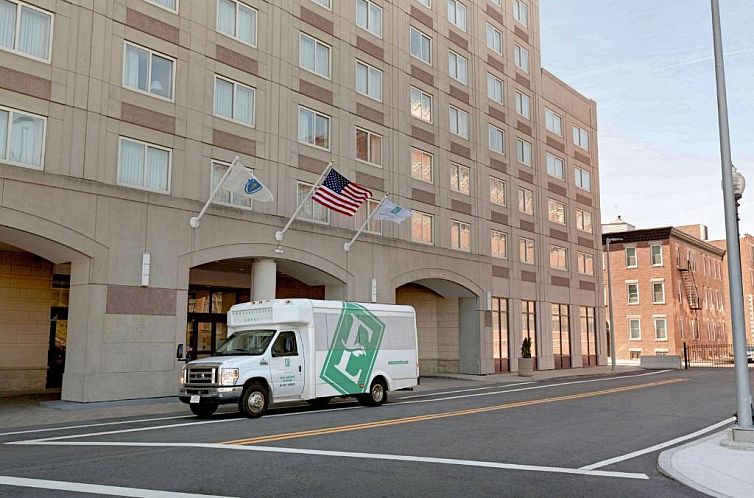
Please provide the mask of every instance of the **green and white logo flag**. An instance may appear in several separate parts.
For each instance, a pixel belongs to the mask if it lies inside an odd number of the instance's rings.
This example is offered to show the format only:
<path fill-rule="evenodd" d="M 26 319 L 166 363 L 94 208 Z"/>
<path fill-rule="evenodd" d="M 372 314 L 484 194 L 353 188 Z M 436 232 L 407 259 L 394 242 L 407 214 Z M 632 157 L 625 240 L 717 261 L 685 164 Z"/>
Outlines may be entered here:
<path fill-rule="evenodd" d="M 389 200 L 385 198 L 378 209 L 374 214 L 374 219 L 379 220 L 390 221 L 396 223 L 400 223 L 408 218 L 410 218 L 412 213 L 410 209 L 403 208 Z"/>

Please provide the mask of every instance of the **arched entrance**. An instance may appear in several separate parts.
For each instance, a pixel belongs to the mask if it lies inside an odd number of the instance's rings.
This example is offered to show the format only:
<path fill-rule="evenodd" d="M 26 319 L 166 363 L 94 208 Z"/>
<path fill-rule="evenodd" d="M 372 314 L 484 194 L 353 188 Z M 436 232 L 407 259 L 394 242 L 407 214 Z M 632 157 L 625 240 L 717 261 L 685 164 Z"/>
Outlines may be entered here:
<path fill-rule="evenodd" d="M 481 374 L 485 369 L 483 362 L 482 339 L 485 328 L 484 312 L 480 304 L 481 289 L 461 275 L 452 275 L 446 271 L 419 271 L 403 276 L 400 284 L 395 287 L 395 304 L 412 305 L 416 311 L 420 371 L 420 375 L 429 375 L 437 373 L 456 373 Z"/>
<path fill-rule="evenodd" d="M 186 345 L 190 358 L 201 358 L 212 354 L 227 337 L 227 311 L 235 304 L 252 300 L 301 298 L 316 299 L 342 299 L 345 294 L 345 283 L 328 273 L 307 264 L 284 258 L 268 258 L 236 257 L 206 263 L 191 268 L 189 274 L 186 329 Z"/>

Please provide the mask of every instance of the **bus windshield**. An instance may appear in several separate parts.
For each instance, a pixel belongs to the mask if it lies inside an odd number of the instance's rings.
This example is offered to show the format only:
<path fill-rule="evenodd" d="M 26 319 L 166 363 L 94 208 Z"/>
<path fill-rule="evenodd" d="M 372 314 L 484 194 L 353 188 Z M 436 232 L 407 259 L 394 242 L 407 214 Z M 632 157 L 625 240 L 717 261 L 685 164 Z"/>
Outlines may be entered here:
<path fill-rule="evenodd" d="M 217 349 L 215 355 L 220 356 L 249 355 L 255 356 L 263 354 L 275 333 L 275 330 L 252 330 L 238 332 L 233 335 Z"/>

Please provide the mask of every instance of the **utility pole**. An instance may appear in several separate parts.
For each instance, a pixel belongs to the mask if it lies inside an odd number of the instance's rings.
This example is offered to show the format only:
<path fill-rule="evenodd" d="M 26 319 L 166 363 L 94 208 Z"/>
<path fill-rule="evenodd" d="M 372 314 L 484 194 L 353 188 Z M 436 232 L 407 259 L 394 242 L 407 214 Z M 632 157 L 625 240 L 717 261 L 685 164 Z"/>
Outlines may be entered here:
<path fill-rule="evenodd" d="M 737 441 L 754 442 L 754 425 L 752 419 L 751 394 L 747 361 L 741 265 L 735 202 L 733 188 L 733 176 L 725 79 L 719 5 L 719 0 L 711 0 L 713 36 L 716 79 L 723 188 L 730 296 L 733 336 L 734 362 L 736 382 L 737 421 L 733 428 L 733 439 Z"/>

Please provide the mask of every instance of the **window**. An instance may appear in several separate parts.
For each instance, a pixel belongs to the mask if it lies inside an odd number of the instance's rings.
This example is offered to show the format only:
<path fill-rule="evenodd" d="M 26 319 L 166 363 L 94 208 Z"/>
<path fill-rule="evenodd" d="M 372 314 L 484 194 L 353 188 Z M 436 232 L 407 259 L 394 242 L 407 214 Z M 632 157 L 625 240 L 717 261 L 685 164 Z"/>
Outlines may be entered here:
<path fill-rule="evenodd" d="M 466 30 L 466 7 L 462 4 L 456 0 L 448 0 L 448 18 L 449 22 L 465 32 Z"/>
<path fill-rule="evenodd" d="M 658 340 L 663 341 L 667 340 L 667 323 L 666 318 L 662 317 L 655 317 L 654 319 L 655 339 Z"/>
<path fill-rule="evenodd" d="M 496 230 L 491 230 L 491 252 L 492 256 L 498 258 L 507 259 L 507 234 Z"/>
<path fill-rule="evenodd" d="M 432 215 L 413 210 L 412 213 L 412 241 L 428 244 L 433 244 L 433 217 Z"/>
<path fill-rule="evenodd" d="M 171 156 L 170 149 L 123 137 L 120 137 L 119 146 L 118 184 L 161 193 L 169 193 Z"/>
<path fill-rule="evenodd" d="M 364 223 L 367 217 L 370 216 L 379 205 L 381 201 L 369 198 L 366 204 L 367 209 L 365 210 L 359 209 L 354 216 L 355 220 L 355 229 L 358 230 Z M 382 235 L 382 222 L 373 218 L 369 222 L 364 231 L 368 233 Z"/>
<path fill-rule="evenodd" d="M 171 11 L 177 13 L 178 9 L 178 0 L 147 0 L 152 3 Z"/>
<path fill-rule="evenodd" d="M 548 216 L 549 220 L 555 223 L 566 225 L 565 203 L 560 202 L 553 199 L 548 199 Z"/>
<path fill-rule="evenodd" d="M 532 239 L 521 237 L 519 250 L 520 254 L 520 260 L 522 263 L 533 264 L 535 263 L 535 249 L 534 240 Z"/>
<path fill-rule="evenodd" d="M 214 115 L 252 126 L 254 125 L 255 115 L 255 89 L 221 77 L 216 74 L 215 78 L 214 101 Z"/>
<path fill-rule="evenodd" d="M 467 223 L 451 220 L 451 248 L 454 249 L 469 252 L 470 250 L 470 225 Z"/>
<path fill-rule="evenodd" d="M 492 100 L 501 104 L 504 102 L 504 98 L 503 81 L 489 73 L 487 73 L 487 85 L 488 97 Z"/>
<path fill-rule="evenodd" d="M 580 314 L 579 312 L 580 324 L 581 350 L 583 359 L 583 366 L 597 366 L 597 350 L 596 346 L 597 342 L 596 337 L 597 333 L 595 315 L 595 307 L 590 307 L 580 306 Z"/>
<path fill-rule="evenodd" d="M 522 92 L 516 91 L 515 94 L 515 109 L 518 114 L 528 119 L 531 117 L 530 112 L 530 97 Z"/>
<path fill-rule="evenodd" d="M 567 304 L 551 304 L 551 314 L 552 336 L 553 351 L 555 364 L 554 365 L 556 369 L 563 368 L 570 368 L 570 343 L 569 310 Z"/>
<path fill-rule="evenodd" d="M 331 9 L 331 0 L 311 0 L 314 2 L 318 4 L 327 9 Z"/>
<path fill-rule="evenodd" d="M 357 25 L 378 37 L 382 38 L 382 8 L 375 4 L 367 0 L 357 0 L 357 13 L 356 17 Z"/>
<path fill-rule="evenodd" d="M 513 0 L 513 15 L 515 19 L 523 25 L 528 27 L 528 17 L 529 13 L 528 9 L 528 5 L 520 0 Z"/>
<path fill-rule="evenodd" d="M 410 45 L 411 55 L 421 60 L 427 64 L 431 65 L 431 47 L 432 41 L 430 37 L 412 26 L 410 29 Z"/>
<path fill-rule="evenodd" d="M 449 51 L 449 75 L 453 78 L 464 84 L 468 84 L 468 60 L 464 57 L 450 50 Z"/>
<path fill-rule="evenodd" d="M 521 139 L 516 139 L 517 149 L 517 158 L 519 162 L 528 166 L 532 166 L 532 144 Z"/>
<path fill-rule="evenodd" d="M 637 267 L 637 256 L 636 247 L 626 247 L 625 250 L 626 268 L 632 268 Z"/>
<path fill-rule="evenodd" d="M 667 356 L 669 351 L 667 350 L 669 349 L 657 349 L 657 347 L 654 351 L 656 356 Z"/>
<path fill-rule="evenodd" d="M 468 120 L 468 113 L 451 105 L 449 108 L 450 132 L 465 139 L 469 139 Z"/>
<path fill-rule="evenodd" d="M 51 49 L 53 16 L 45 11 L 24 3 L 5 0 L 0 0 L 0 47 L 27 56 L 49 62 Z"/>
<path fill-rule="evenodd" d="M 331 65 L 331 50 L 330 46 L 313 37 L 300 32 L 299 58 L 299 66 L 308 71 L 328 79 L 330 79 L 331 71 L 330 67 Z"/>
<path fill-rule="evenodd" d="M 271 356 L 275 357 L 298 356 L 295 333 L 290 331 L 285 332 L 281 332 L 276 339 L 271 348 Z"/>
<path fill-rule="evenodd" d="M 585 275 L 594 275 L 594 266 L 593 255 L 580 252 L 578 254 L 578 272 Z"/>
<path fill-rule="evenodd" d="M 508 298 L 492 297 L 492 310 L 493 356 L 495 363 L 495 371 L 507 371 L 506 365 L 508 362 L 509 355 L 508 348 L 509 340 L 508 336 L 509 320 L 509 315 Z"/>
<path fill-rule="evenodd" d="M 567 249 L 561 247 L 555 246 L 550 246 L 550 268 L 561 270 L 568 270 L 568 262 Z"/>
<path fill-rule="evenodd" d="M 369 131 L 357 128 L 356 131 L 356 156 L 358 160 L 372 164 L 377 166 L 381 166 L 382 136 Z"/>
<path fill-rule="evenodd" d="M 421 120 L 432 123 L 432 96 L 414 87 L 411 87 L 411 112 L 412 116 Z"/>
<path fill-rule="evenodd" d="M 549 175 L 563 180 L 565 179 L 565 167 L 564 160 L 552 154 L 546 153 L 547 171 Z"/>
<path fill-rule="evenodd" d="M 665 304 L 665 295 L 664 282 L 660 281 L 652 282 L 653 296 L 653 304 Z"/>
<path fill-rule="evenodd" d="M 241 207 L 249 209 L 253 206 L 250 198 L 238 195 L 237 193 L 219 189 L 213 199 L 214 203 L 236 207 Z M 229 163 L 222 162 L 213 160 L 211 164 L 211 179 L 210 192 L 213 192 L 230 166 Z"/>
<path fill-rule="evenodd" d="M 46 125 L 46 118 L 7 108 L 0 107 L 0 160 L 16 165 L 41 170 L 43 166 Z"/>
<path fill-rule="evenodd" d="M 356 88 L 357 92 L 378 101 L 382 101 L 382 71 L 372 66 L 357 60 L 356 63 Z"/>
<path fill-rule="evenodd" d="M 450 185 L 452 190 L 464 194 L 469 195 L 470 191 L 469 179 L 470 177 L 470 168 L 456 163 L 451 163 L 450 168 L 451 173 L 450 176 Z"/>
<path fill-rule="evenodd" d="M 627 282 L 626 284 L 627 286 L 628 304 L 639 304 L 639 287 L 638 282 Z"/>
<path fill-rule="evenodd" d="M 590 183 L 590 173 L 587 171 L 579 168 L 575 168 L 575 183 L 576 187 L 588 192 L 591 190 Z"/>
<path fill-rule="evenodd" d="M 641 322 L 640 318 L 629 318 L 629 340 L 641 340 Z"/>
<path fill-rule="evenodd" d="M 431 8 L 431 0 L 417 0 L 418 2 L 422 4 L 428 8 Z"/>
<path fill-rule="evenodd" d="M 586 130 L 576 126 L 573 126 L 573 141 L 575 145 L 585 150 L 589 150 L 589 132 Z"/>
<path fill-rule="evenodd" d="M 536 307 L 534 301 L 521 300 L 522 318 L 521 322 L 522 326 L 522 332 L 521 336 L 522 340 L 527 337 L 531 342 L 531 354 L 532 358 L 536 358 Z"/>
<path fill-rule="evenodd" d="M 217 31 L 237 40 L 252 46 L 256 46 L 257 42 L 257 11 L 245 4 L 232 0 L 218 0 L 217 7 Z"/>
<path fill-rule="evenodd" d="M 411 177 L 429 183 L 433 183 L 433 158 L 431 154 L 415 148 L 411 148 Z"/>
<path fill-rule="evenodd" d="M 518 188 L 519 200 L 519 211 L 523 213 L 533 215 L 533 193 L 531 190 L 521 187 Z"/>
<path fill-rule="evenodd" d="M 491 124 L 489 126 L 489 148 L 493 151 L 497 152 L 501 154 L 505 154 L 505 136 L 504 131 Z"/>
<path fill-rule="evenodd" d="M 329 223 L 329 209 L 322 205 L 316 202 L 310 196 L 303 204 L 298 216 L 301 219 L 318 223 L 327 224 Z M 301 203 L 308 194 L 313 185 L 309 183 L 301 182 L 297 182 L 297 202 Z"/>
<path fill-rule="evenodd" d="M 490 201 L 494 204 L 501 206 L 505 206 L 507 202 L 506 197 L 506 185 L 504 181 L 494 177 L 489 177 L 490 191 Z"/>
<path fill-rule="evenodd" d="M 529 51 L 526 49 L 518 45 L 514 45 L 514 62 L 517 67 L 528 73 L 529 71 Z"/>
<path fill-rule="evenodd" d="M 486 35 L 487 45 L 490 49 L 499 54 L 502 54 L 503 50 L 502 45 L 502 33 L 488 22 L 486 25 Z"/>
<path fill-rule="evenodd" d="M 548 108 L 545 108 L 545 121 L 546 129 L 551 132 L 559 136 L 562 136 L 562 117 L 554 112 Z"/>
<path fill-rule="evenodd" d="M 330 117 L 307 108 L 299 106 L 299 123 L 298 136 L 299 142 L 329 150 L 330 146 L 329 138 L 330 132 Z"/>
<path fill-rule="evenodd" d="M 576 208 L 576 226 L 578 230 L 590 233 L 592 233 L 592 216 L 591 212 Z"/>
<path fill-rule="evenodd" d="M 663 266 L 662 246 L 660 245 L 651 245 L 651 266 Z"/>
<path fill-rule="evenodd" d="M 641 350 L 629 350 L 630 359 L 633 360 L 640 360 L 641 354 Z"/>
<path fill-rule="evenodd" d="M 123 87 L 171 100 L 173 95 L 173 70 L 174 60 L 150 50 L 126 42 L 124 54 Z"/>

